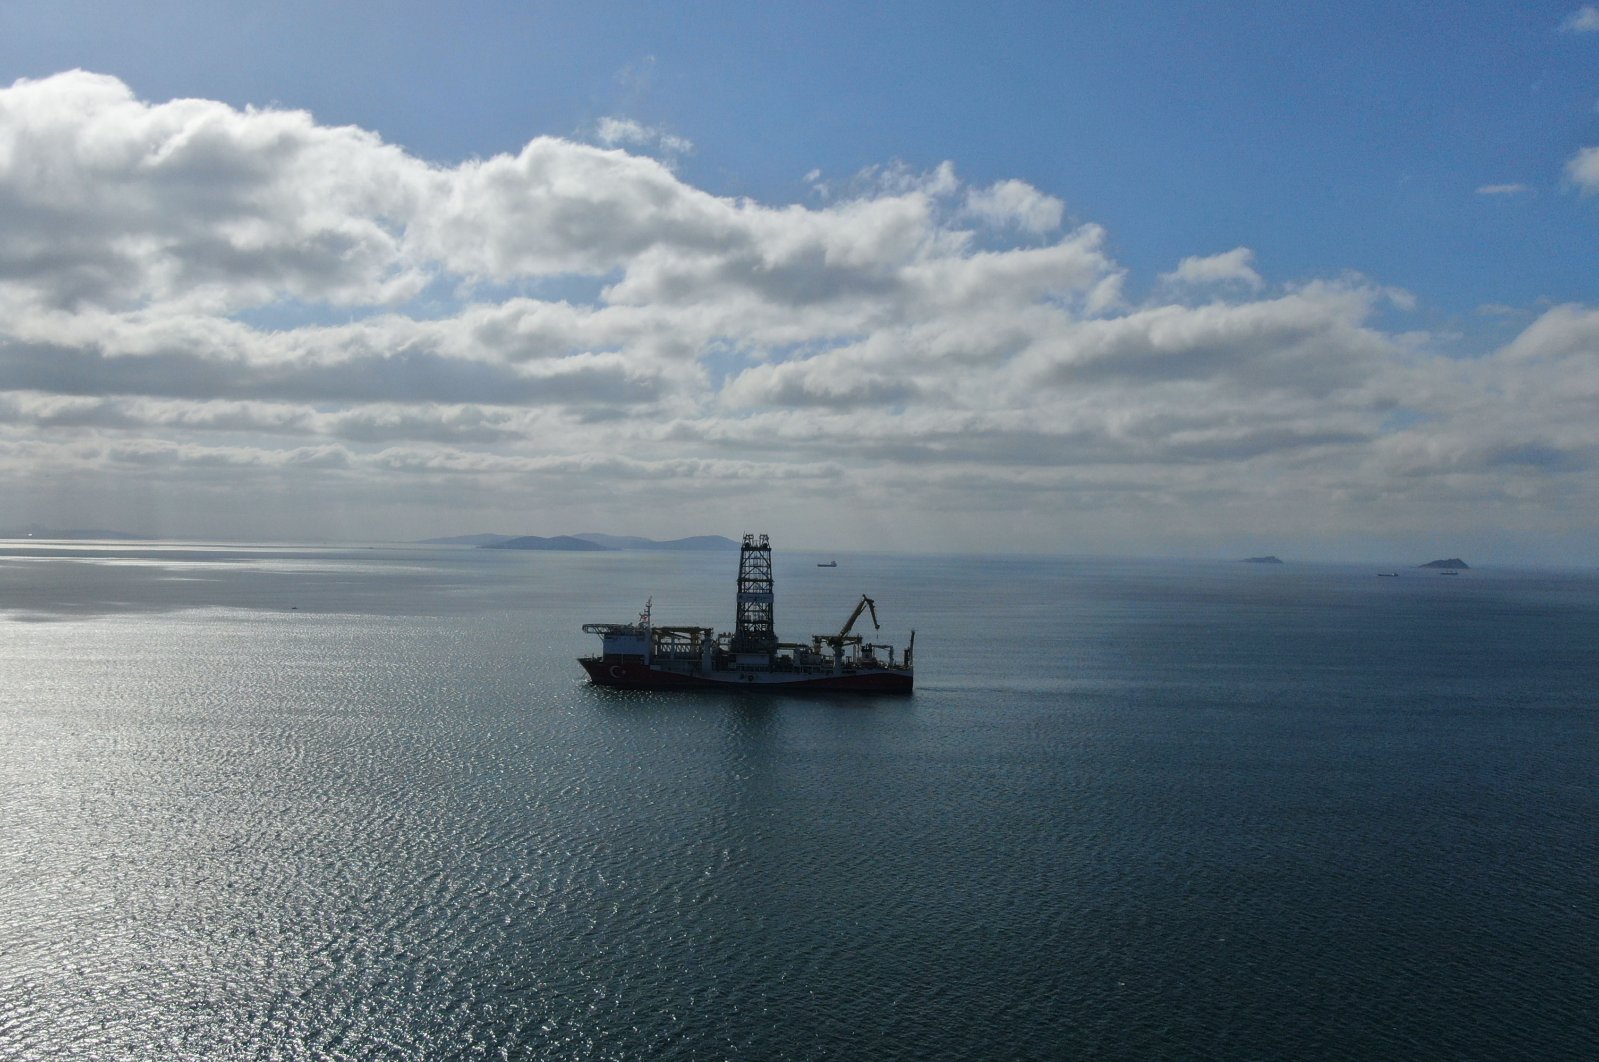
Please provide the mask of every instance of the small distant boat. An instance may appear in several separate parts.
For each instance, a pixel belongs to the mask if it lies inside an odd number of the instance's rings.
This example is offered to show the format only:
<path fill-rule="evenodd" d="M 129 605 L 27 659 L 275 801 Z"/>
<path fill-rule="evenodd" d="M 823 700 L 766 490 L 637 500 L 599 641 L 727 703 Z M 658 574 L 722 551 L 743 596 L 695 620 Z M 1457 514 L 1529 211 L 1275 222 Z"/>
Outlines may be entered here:
<path fill-rule="evenodd" d="M 1377 573 L 1378 577 L 1398 577 L 1399 573 L 1395 572 L 1390 572 L 1384 573 L 1380 572 Z"/>
<path fill-rule="evenodd" d="M 835 559 L 827 562 L 819 562 L 816 567 L 823 568 L 836 568 L 838 565 Z"/>
<path fill-rule="evenodd" d="M 1439 572 L 1440 575 L 1451 576 L 1456 576 L 1459 574 L 1459 570 L 1447 569 Z"/>

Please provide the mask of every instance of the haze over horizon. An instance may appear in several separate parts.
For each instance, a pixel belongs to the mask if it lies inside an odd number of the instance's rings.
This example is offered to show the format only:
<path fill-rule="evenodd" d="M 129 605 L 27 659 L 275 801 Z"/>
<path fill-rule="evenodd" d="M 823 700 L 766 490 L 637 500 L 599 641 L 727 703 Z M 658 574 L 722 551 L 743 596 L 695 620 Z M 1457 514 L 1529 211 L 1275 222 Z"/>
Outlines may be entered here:
<path fill-rule="evenodd" d="M 382 22 L 356 6 L 173 3 L 142 12 L 89 0 L 0 13 L 0 526 L 110 527 L 160 536 L 391 541 L 490 532 L 554 536 L 588 530 L 661 539 L 766 530 L 781 548 L 1426 560 L 1599 563 L 1599 6 L 1479 3 L 1404 12 L 1370 2 L 1280 12 L 1251 5 L 762 5 L 390 6 Z"/>

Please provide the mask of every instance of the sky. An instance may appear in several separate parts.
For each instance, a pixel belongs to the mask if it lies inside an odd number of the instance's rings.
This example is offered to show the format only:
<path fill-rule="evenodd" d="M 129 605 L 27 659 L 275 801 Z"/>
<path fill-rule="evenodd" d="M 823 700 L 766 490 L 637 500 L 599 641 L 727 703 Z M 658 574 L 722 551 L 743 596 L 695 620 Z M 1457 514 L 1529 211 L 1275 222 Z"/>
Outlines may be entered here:
<path fill-rule="evenodd" d="M 400 540 L 473 533 L 771 534 L 777 547 L 1416 561 L 1459 555 L 1478 563 L 1599 564 L 1599 6 L 1576 3 L 805 3 L 119 4 L 0 4 L 0 527 L 106 527 L 167 537 L 276 540 Z"/>

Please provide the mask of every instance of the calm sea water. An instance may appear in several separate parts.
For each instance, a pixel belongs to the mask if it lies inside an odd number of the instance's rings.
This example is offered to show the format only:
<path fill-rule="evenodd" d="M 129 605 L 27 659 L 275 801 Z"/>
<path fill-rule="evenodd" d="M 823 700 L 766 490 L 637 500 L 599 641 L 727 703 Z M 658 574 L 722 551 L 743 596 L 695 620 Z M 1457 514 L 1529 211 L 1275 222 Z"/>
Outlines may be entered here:
<path fill-rule="evenodd" d="M 1457 577 L 1360 567 L 839 555 L 836 570 L 779 547 L 777 623 L 785 638 L 834 629 L 866 591 L 896 645 L 917 627 L 918 691 L 910 698 L 631 694 L 590 688 L 573 658 L 598 645 L 580 624 L 631 619 L 652 595 L 657 622 L 731 626 L 736 554 L 560 554 L 408 548 L 344 549 L 0 544 L 0 1058 L 572 1058 L 576 1059 L 1593 1058 L 1599 1051 L 1599 582 L 1595 572 L 1472 571 Z"/>

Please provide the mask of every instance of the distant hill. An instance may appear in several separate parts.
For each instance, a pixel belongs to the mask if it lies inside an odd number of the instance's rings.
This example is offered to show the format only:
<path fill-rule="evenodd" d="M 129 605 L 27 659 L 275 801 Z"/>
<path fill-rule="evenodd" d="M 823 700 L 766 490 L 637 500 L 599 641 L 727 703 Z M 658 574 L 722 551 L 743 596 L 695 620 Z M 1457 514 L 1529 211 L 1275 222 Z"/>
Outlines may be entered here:
<path fill-rule="evenodd" d="M 1284 562 L 1279 558 L 1273 555 L 1244 558 L 1244 563 L 1267 564 L 1283 564 Z"/>
<path fill-rule="evenodd" d="M 571 536 L 542 537 L 538 536 L 521 536 L 488 543 L 478 548 L 497 549 L 556 551 L 609 551 L 610 547 Z"/>
<path fill-rule="evenodd" d="M 722 536 L 710 535 L 694 536 L 672 540 L 660 541 L 634 536 L 617 536 L 591 532 L 578 534 L 572 537 L 591 542 L 613 549 L 629 550 L 684 551 L 709 551 L 736 550 L 740 548 L 739 543 Z"/>
<path fill-rule="evenodd" d="M 478 534 L 445 537 L 420 540 L 418 544 L 425 544 L 475 546 L 491 546 L 511 540 L 519 536 L 484 533 Z"/>
<path fill-rule="evenodd" d="M 1459 558 L 1450 558 L 1446 559 L 1434 560 L 1418 566 L 1422 568 L 1431 568 L 1452 569 L 1469 570 L 1469 566 L 1466 562 Z"/>

